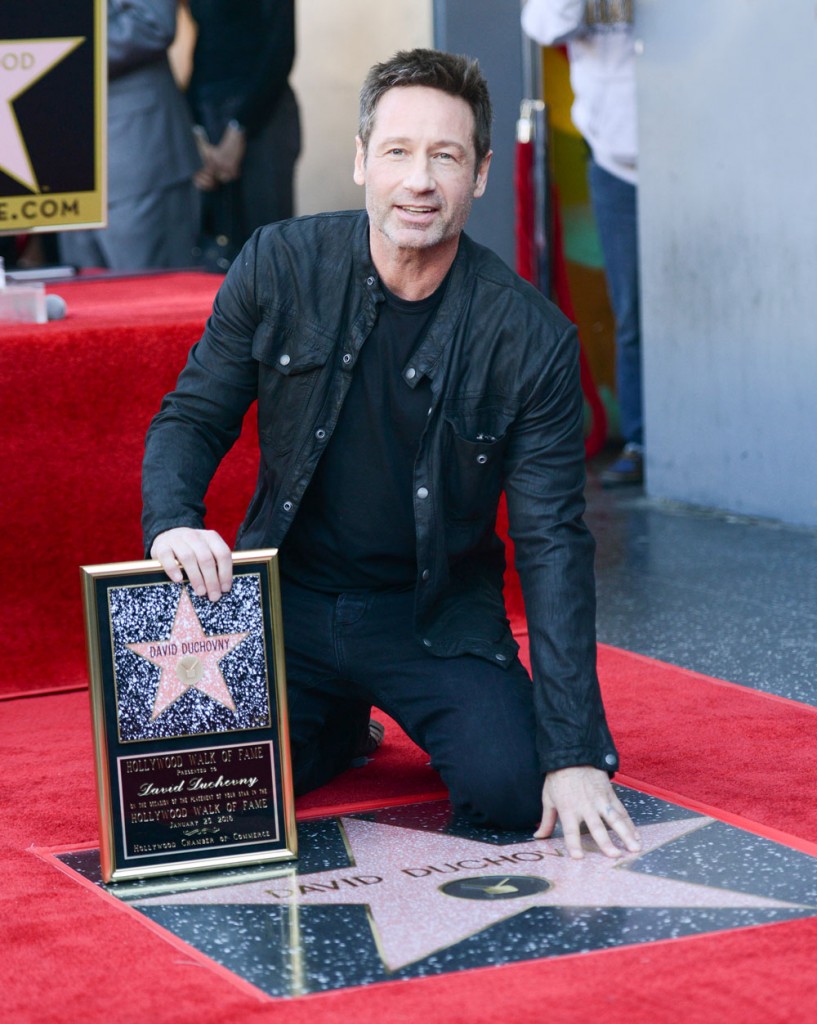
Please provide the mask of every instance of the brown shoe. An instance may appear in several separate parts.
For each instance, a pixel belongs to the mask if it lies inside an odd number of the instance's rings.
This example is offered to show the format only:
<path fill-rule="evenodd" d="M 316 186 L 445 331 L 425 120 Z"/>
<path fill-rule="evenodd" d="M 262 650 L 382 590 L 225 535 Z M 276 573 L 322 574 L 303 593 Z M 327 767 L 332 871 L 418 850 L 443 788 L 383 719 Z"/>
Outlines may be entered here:
<path fill-rule="evenodd" d="M 355 751 L 351 766 L 357 767 L 361 767 L 366 764 L 368 759 L 374 754 L 383 741 L 385 733 L 385 728 L 382 723 L 374 719 L 370 718 L 368 725 L 368 731 Z"/>

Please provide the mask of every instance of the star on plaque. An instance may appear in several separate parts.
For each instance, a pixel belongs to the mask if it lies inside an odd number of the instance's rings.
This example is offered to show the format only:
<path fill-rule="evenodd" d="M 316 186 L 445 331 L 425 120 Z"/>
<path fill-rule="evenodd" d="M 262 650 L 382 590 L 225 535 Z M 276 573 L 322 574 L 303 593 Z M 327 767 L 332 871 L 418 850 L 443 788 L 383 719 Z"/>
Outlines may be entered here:
<path fill-rule="evenodd" d="M 235 633 L 211 636 L 205 633 L 186 589 L 182 589 L 169 638 L 152 641 L 125 644 L 128 649 L 159 667 L 161 671 L 150 720 L 155 720 L 189 690 L 195 689 L 235 713 L 236 706 L 219 665 L 220 661 L 247 637 L 249 633 Z"/>
<path fill-rule="evenodd" d="M 2 73 L 0 77 L 0 139 L 2 143 L 0 150 L 0 170 L 33 192 L 39 192 L 39 187 L 13 106 L 15 100 L 86 40 L 82 37 L 46 40 L 23 40 L 5 41 L 0 44 L 0 56 L 2 60 Z"/>

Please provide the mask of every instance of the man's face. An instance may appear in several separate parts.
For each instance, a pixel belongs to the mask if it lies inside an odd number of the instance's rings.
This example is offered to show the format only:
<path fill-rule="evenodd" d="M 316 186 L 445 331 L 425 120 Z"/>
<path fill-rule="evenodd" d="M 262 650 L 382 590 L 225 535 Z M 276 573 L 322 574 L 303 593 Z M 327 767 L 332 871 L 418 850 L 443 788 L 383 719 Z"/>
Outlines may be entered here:
<path fill-rule="evenodd" d="M 429 249 L 458 238 L 468 218 L 473 199 L 482 195 L 486 187 L 490 152 L 477 171 L 473 139 L 474 119 L 469 105 L 462 99 L 425 86 L 403 86 L 390 89 L 379 100 L 367 153 L 358 137 L 354 176 L 355 183 L 365 186 L 366 204 L 372 231 L 372 245 L 385 244 L 387 248 L 412 250 Z"/>

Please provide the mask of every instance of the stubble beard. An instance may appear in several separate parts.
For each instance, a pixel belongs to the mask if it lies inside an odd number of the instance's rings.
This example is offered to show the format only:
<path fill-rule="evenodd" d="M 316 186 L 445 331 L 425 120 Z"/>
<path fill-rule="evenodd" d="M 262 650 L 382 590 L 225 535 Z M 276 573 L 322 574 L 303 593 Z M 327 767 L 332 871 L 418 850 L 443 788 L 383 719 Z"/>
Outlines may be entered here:
<path fill-rule="evenodd" d="M 405 224 L 398 221 L 399 215 L 392 203 L 384 207 L 379 205 L 369 209 L 370 224 L 379 232 L 390 245 L 398 249 L 417 251 L 430 249 L 459 237 L 469 217 L 473 199 L 469 198 L 459 204 L 446 216 L 447 208 L 443 205 L 437 205 L 437 215 L 433 223 L 429 226 Z M 422 202 L 414 204 L 403 204 L 422 206 Z"/>

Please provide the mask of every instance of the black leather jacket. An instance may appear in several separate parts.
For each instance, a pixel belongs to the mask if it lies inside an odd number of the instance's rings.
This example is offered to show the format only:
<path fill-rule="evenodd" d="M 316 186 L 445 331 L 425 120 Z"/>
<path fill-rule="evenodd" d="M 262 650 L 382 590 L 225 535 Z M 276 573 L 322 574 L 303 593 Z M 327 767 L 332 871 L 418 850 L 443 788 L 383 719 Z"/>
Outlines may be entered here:
<path fill-rule="evenodd" d="M 431 381 L 432 403 L 415 464 L 414 503 L 417 541 L 416 636 L 433 654 L 443 657 L 467 652 L 508 666 L 517 651 L 501 599 L 505 547 L 495 533 L 497 506 L 503 488 L 526 606 L 543 771 L 584 763 L 612 772 L 618 759 L 606 724 L 595 670 L 594 542 L 582 520 L 584 474 L 583 413 L 576 330 L 557 309 L 488 250 L 463 235 L 438 316 L 402 374 L 411 386 L 425 376 Z M 216 467 L 238 435 L 245 412 L 256 398 L 261 456 L 257 488 L 238 535 L 239 549 L 280 547 L 336 423 L 361 348 L 373 326 L 383 295 L 369 252 L 367 214 L 357 211 L 300 218 L 264 227 L 253 235 L 221 286 L 201 340 L 192 349 L 175 391 L 166 397 L 148 432 L 143 478 L 145 546 L 159 533 L 176 526 L 202 527 L 205 493 Z"/>

